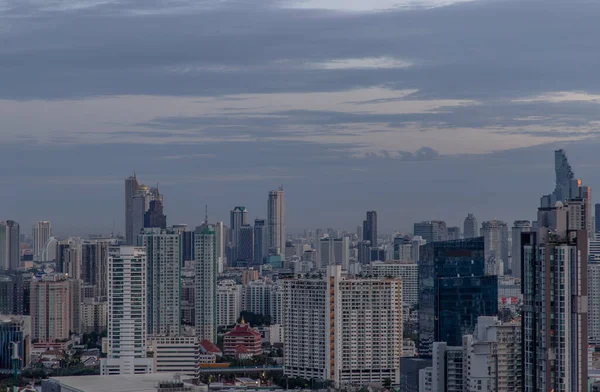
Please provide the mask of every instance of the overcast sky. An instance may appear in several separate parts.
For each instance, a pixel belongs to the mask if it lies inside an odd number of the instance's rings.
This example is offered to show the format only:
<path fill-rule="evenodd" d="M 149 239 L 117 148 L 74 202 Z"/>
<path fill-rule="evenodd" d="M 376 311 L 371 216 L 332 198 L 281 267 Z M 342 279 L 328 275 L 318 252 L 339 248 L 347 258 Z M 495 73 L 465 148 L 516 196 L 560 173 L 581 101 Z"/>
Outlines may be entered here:
<path fill-rule="evenodd" d="M 208 203 L 210 220 L 228 220 L 230 208 L 246 204 L 251 218 L 265 216 L 268 190 L 285 186 L 289 229 L 325 227 L 356 228 L 367 210 L 378 210 L 381 230 L 410 230 L 414 221 L 440 219 L 459 226 L 470 211 L 481 221 L 496 218 L 509 221 L 534 218 L 540 197 L 554 188 L 553 149 L 565 148 L 576 174 L 595 189 L 600 189 L 600 43 L 600 1 L 593 0 L 13 0 L 0 0 L 0 181 L 1 185 L 0 219 L 17 219 L 28 233 L 33 221 L 49 219 L 59 234 L 124 231 L 124 178 L 135 169 L 140 180 L 149 185 L 159 182 L 169 223 L 200 224 Z"/>

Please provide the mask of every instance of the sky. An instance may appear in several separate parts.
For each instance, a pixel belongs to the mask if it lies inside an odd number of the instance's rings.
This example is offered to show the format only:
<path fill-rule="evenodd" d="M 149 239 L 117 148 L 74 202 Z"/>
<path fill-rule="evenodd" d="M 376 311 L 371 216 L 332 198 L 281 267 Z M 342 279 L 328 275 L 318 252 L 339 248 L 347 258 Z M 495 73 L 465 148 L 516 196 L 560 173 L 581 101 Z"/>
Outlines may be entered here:
<path fill-rule="evenodd" d="M 232 207 L 245 204 L 251 218 L 265 217 L 268 191 L 282 185 L 286 193 L 288 230 L 295 233 L 304 228 L 357 228 L 367 210 L 378 210 L 380 231 L 410 231 L 414 221 L 441 219 L 460 227 L 467 213 L 474 213 L 480 222 L 495 218 L 507 221 L 535 218 L 540 196 L 554 189 L 553 150 L 564 147 L 577 176 L 594 189 L 600 189 L 600 51 L 598 46 L 600 2 L 585 0 L 0 0 L 0 173 L 0 219 L 16 219 L 27 233 L 36 220 L 52 220 L 55 232 L 61 235 L 124 231 L 124 179 L 135 170 L 141 182 L 161 188 L 169 224 L 200 224 L 207 204 L 210 221 L 227 220 Z"/>

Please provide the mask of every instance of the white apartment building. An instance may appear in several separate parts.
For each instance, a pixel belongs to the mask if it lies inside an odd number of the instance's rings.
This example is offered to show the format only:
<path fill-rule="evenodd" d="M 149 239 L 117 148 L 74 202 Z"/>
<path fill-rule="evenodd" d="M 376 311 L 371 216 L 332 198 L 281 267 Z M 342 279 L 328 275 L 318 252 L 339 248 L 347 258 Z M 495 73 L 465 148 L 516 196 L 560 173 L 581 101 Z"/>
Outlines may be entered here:
<path fill-rule="evenodd" d="M 284 346 L 285 354 L 284 373 L 289 376 L 333 381 L 337 386 L 362 385 L 370 383 L 380 383 L 389 378 L 394 383 L 399 383 L 400 373 L 400 358 L 402 354 L 402 289 L 400 279 L 341 279 L 341 265 L 328 266 L 328 274 L 323 278 L 316 277 L 286 280 L 284 284 Z"/>
<path fill-rule="evenodd" d="M 403 306 L 415 306 L 418 302 L 419 293 L 418 286 L 419 282 L 418 275 L 418 265 L 413 262 L 408 263 L 404 262 L 397 262 L 389 261 L 387 262 L 375 261 L 363 267 L 362 275 L 379 278 L 390 277 L 397 278 L 402 281 L 402 294 Z"/>
<path fill-rule="evenodd" d="M 108 340 L 107 358 L 101 360 L 101 375 L 127 375 L 153 373 L 153 360 L 146 358 L 146 329 L 147 315 L 146 303 L 147 299 L 146 286 L 146 253 L 143 247 L 122 246 L 109 249 L 108 270 Z"/>
<path fill-rule="evenodd" d="M 225 280 L 218 282 L 216 294 L 217 302 L 217 325 L 220 327 L 224 327 L 233 325 L 236 323 L 241 311 L 242 306 L 242 286 L 237 284 L 232 280 Z"/>
<path fill-rule="evenodd" d="M 200 352 L 200 346 L 198 341 L 195 337 L 179 336 L 176 337 L 172 336 L 148 336 L 148 351 L 153 352 L 154 366 L 155 372 L 174 372 L 181 373 L 187 376 L 197 377 L 198 375 Z"/>
<path fill-rule="evenodd" d="M 51 221 L 39 221 L 34 224 L 32 231 L 33 237 L 33 244 L 34 260 L 40 260 L 40 257 L 45 245 L 52 234 Z"/>
<path fill-rule="evenodd" d="M 140 238 L 139 242 L 146 251 L 147 263 L 147 275 L 146 279 L 147 289 L 147 333 L 154 336 L 163 335 L 175 336 L 180 334 L 181 330 L 180 282 L 181 276 L 182 253 L 181 236 L 175 233 L 170 233 L 159 228 L 146 228 Z"/>
<path fill-rule="evenodd" d="M 269 293 L 269 305 L 268 314 L 271 319 L 271 324 L 276 324 L 283 325 L 284 305 L 284 295 L 283 280 L 276 281 L 271 286 Z"/>

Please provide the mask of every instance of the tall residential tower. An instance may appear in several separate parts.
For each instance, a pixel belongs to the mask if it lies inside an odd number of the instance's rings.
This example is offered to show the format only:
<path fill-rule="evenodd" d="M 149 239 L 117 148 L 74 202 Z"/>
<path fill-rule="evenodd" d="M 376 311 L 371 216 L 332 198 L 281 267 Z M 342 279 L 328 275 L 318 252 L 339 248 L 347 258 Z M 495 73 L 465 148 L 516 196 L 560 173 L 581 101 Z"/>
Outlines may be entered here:
<path fill-rule="evenodd" d="M 268 213 L 267 232 L 269 253 L 277 255 L 285 256 L 286 232 L 286 210 L 283 187 L 280 187 L 279 190 L 274 190 L 269 192 L 267 211 Z"/>

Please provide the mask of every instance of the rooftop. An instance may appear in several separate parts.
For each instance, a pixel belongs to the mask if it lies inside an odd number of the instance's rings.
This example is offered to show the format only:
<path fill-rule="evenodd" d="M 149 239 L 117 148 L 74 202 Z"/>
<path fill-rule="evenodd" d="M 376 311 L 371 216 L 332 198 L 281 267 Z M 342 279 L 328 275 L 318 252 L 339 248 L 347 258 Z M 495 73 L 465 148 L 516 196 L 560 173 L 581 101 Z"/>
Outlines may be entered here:
<path fill-rule="evenodd" d="M 156 388 L 159 382 L 173 380 L 179 373 L 156 373 L 158 374 L 138 375 L 100 376 L 81 376 L 59 377 L 51 377 L 48 381 L 57 383 L 71 390 L 81 392 L 112 392 L 116 391 L 137 392 L 156 392 Z"/>

